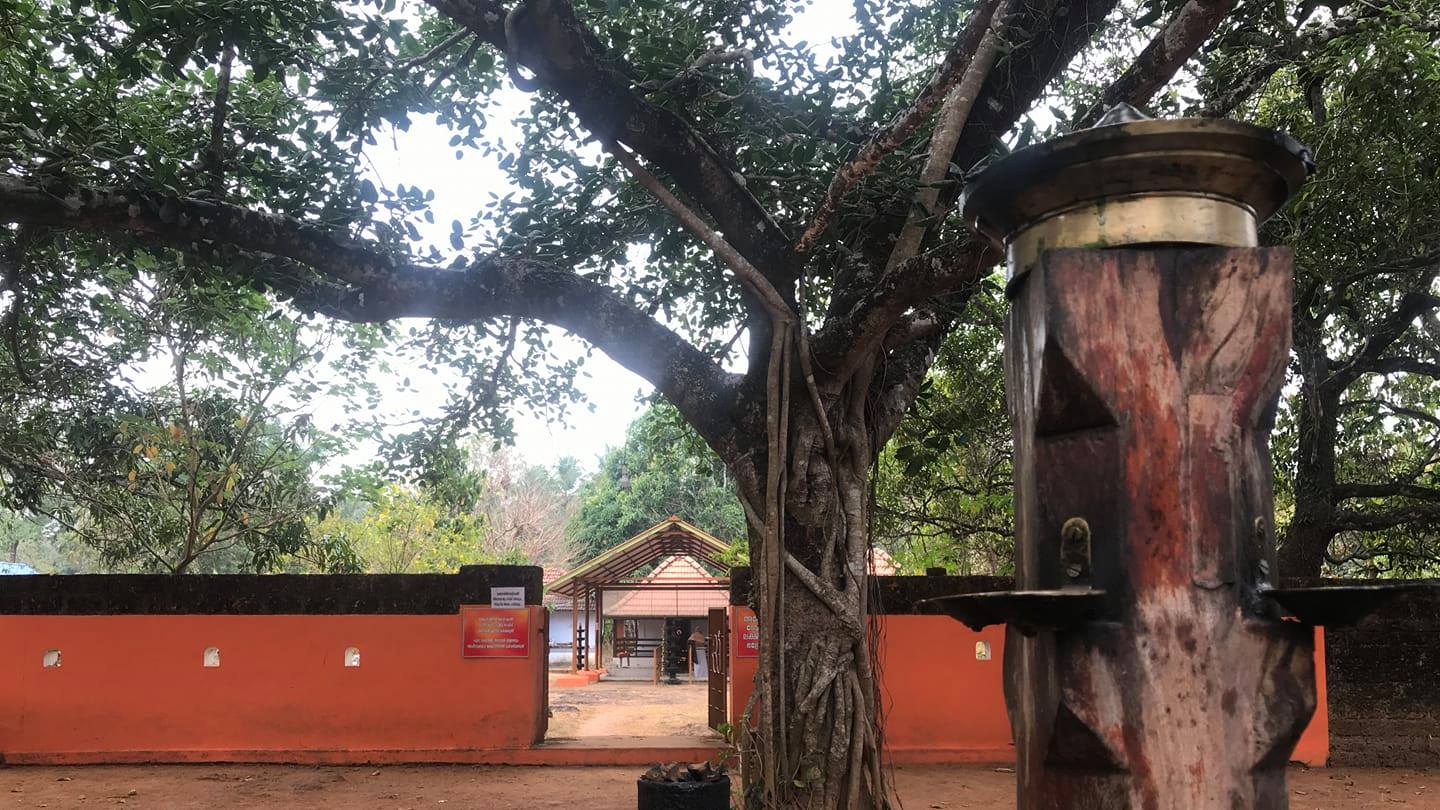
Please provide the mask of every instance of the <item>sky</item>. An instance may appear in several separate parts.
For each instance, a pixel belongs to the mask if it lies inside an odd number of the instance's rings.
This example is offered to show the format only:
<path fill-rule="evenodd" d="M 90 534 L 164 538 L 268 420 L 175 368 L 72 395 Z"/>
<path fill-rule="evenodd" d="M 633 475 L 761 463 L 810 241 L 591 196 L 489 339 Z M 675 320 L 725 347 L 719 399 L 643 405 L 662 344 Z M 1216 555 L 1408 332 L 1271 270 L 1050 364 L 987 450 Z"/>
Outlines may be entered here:
<path fill-rule="evenodd" d="M 469 221 L 490 191 L 502 195 L 515 188 L 497 163 L 510 150 L 502 149 L 488 157 L 469 150 L 459 161 L 448 141 L 453 133 L 429 120 L 419 120 L 404 132 L 383 132 L 375 145 L 366 149 L 369 176 L 377 185 L 391 187 L 401 183 L 433 191 L 434 224 L 417 223 L 424 239 L 449 256 L 449 231 L 452 220 Z M 572 411 L 564 423 L 552 423 L 518 408 L 513 411 L 516 430 L 515 452 L 529 463 L 550 465 L 563 456 L 575 457 L 587 471 L 594 471 L 605 449 L 623 444 L 626 427 L 644 410 L 642 398 L 651 394 L 654 387 L 595 350 L 583 366 L 587 376 L 577 382 L 587 406 Z M 375 380 L 386 393 L 384 409 L 403 414 L 418 406 L 432 414 L 445 399 L 445 388 L 458 380 L 419 375 L 410 370 L 396 369 L 393 380 Z M 818 0 L 794 21 L 784 34 L 788 38 L 821 42 L 838 35 L 854 23 L 848 0 Z M 486 138 L 495 144 L 518 145 L 522 139 L 510 120 L 528 105 L 528 95 L 508 86 L 495 97 L 497 103 L 487 116 Z M 572 358 L 586 352 L 583 342 L 557 332 L 556 354 Z M 418 392 L 400 392 L 399 379 L 408 375 Z"/>

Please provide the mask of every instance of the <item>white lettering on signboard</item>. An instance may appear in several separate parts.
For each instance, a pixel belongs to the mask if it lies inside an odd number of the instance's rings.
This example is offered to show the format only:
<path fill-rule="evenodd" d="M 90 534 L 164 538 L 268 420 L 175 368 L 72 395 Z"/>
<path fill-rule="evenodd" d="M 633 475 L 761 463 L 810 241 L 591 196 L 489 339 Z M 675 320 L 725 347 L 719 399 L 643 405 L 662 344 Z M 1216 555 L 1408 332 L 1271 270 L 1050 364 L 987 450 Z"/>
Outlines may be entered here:
<path fill-rule="evenodd" d="M 490 607 L 495 608 L 525 608 L 525 587 L 492 587 Z"/>
<path fill-rule="evenodd" d="M 462 645 L 462 658 L 529 658 L 530 620 L 531 611 L 527 608 L 500 608 L 462 605 L 460 609 Z"/>

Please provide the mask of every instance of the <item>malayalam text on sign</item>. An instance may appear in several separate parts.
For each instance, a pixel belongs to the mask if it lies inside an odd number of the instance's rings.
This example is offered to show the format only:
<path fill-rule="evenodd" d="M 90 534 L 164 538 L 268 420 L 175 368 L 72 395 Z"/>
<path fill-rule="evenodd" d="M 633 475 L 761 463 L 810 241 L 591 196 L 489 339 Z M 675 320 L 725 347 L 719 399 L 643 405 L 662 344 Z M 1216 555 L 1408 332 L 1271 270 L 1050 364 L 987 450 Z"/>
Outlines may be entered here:
<path fill-rule="evenodd" d="M 521 587 L 491 587 L 491 608 L 525 608 L 525 589 Z"/>
<path fill-rule="evenodd" d="M 476 606 L 462 606 L 460 610 L 462 629 L 462 658 L 527 658 L 529 654 L 529 638 L 530 611 L 526 608 L 504 609 Z"/>
<path fill-rule="evenodd" d="M 740 658 L 756 658 L 759 654 L 759 631 L 758 618 L 752 610 L 744 609 L 740 613 L 741 623 L 740 634 L 736 656 Z"/>

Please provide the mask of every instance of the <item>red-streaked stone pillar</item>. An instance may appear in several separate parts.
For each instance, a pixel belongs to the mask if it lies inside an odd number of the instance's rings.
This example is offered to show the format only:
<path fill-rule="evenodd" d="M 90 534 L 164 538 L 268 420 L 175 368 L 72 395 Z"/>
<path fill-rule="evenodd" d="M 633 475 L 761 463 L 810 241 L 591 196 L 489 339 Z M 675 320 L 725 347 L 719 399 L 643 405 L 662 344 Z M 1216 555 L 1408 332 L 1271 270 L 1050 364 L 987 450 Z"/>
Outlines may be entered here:
<path fill-rule="evenodd" d="M 1021 808 L 1285 808 L 1284 766 L 1315 705 L 1312 630 L 1277 618 L 1256 595 L 1273 563 L 1271 479 L 1267 440 L 1288 357 L 1292 273 L 1287 250 L 1165 248 L 1047 252 L 1016 293 L 1010 321 L 1008 379 L 1015 427 L 1019 531 L 1016 587 L 1031 590 L 1066 588 L 1104 591 L 1103 619 L 1025 636 L 1013 629 L 1007 641 L 1007 696 L 1017 740 Z M 1090 558 L 1063 546 L 1082 529 L 1088 527 Z"/>
<path fill-rule="evenodd" d="M 1288 361 L 1292 274 L 1289 251 L 1256 247 L 1258 226 L 1296 191 L 1307 174 L 1308 153 L 1284 135 L 1229 121 L 1146 121 L 1129 109 L 1113 111 L 1097 127 L 1017 152 L 983 172 L 967 187 L 963 210 L 972 226 L 1006 247 L 1011 307 L 1006 349 L 1007 391 L 1015 433 L 1017 591 L 948 599 L 949 611 L 971 625 L 1007 621 L 1006 692 L 1017 748 L 1020 808 L 1226 810 L 1287 807 L 1284 766 L 1315 705 L 1312 628 L 1283 619 L 1269 592 L 1274 562 L 1272 480 L 1267 443 Z"/>

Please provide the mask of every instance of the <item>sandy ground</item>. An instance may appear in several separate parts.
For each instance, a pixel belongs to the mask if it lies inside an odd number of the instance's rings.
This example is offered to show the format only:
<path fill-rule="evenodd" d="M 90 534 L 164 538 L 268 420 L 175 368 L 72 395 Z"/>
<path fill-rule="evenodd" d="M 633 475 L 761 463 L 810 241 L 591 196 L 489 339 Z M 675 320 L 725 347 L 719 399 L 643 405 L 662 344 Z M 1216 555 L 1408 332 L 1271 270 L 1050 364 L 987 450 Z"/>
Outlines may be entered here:
<path fill-rule="evenodd" d="M 0 808 L 71 808 L 102 807 L 154 808 L 158 810 L 253 810 L 257 808 L 416 810 L 450 807 L 496 810 L 582 806 L 589 810 L 634 810 L 636 768 L 595 768 L 440 766 L 337 767 L 187 765 L 183 766 L 0 767 Z M 1440 771 L 1297 768 L 1291 771 L 1292 810 L 1384 810 L 1440 807 Z M 1003 808 L 1013 805 L 1014 774 L 990 767 L 931 766 L 899 769 L 897 782 L 904 808 L 947 810 L 955 808 Z"/>
<path fill-rule="evenodd" d="M 621 681 L 603 681 L 585 687 L 560 689 L 551 686 L 550 697 L 551 714 L 547 740 L 558 740 L 595 737 L 703 736 L 713 734 L 707 726 L 707 693 L 705 684 L 657 685 L 647 682 Z"/>

